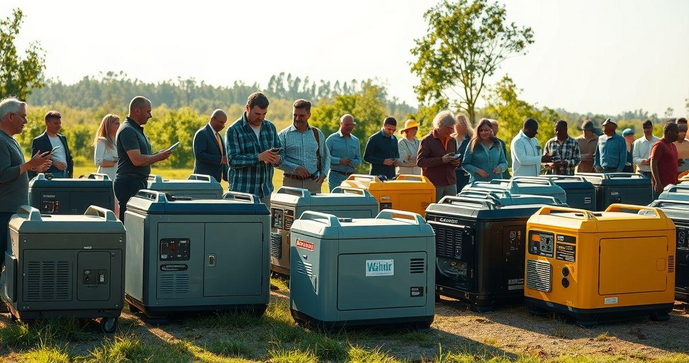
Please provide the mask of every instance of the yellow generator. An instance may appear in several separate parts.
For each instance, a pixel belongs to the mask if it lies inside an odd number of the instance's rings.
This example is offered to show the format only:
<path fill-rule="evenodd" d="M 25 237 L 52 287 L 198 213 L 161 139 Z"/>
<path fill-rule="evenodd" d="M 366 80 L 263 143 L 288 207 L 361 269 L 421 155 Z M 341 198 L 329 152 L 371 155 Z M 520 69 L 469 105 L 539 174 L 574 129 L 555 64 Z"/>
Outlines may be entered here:
<path fill-rule="evenodd" d="M 394 209 L 413 212 L 424 216 L 426 208 L 431 204 L 435 202 L 435 187 L 425 176 L 415 175 L 407 175 L 403 174 L 398 176 L 393 180 L 386 180 L 374 175 L 354 174 L 341 183 L 341 187 L 350 187 L 367 190 L 370 194 L 376 198 L 379 203 L 380 211 L 387 209 Z"/>
<path fill-rule="evenodd" d="M 659 209 L 634 205 L 612 204 L 603 212 L 597 212 L 553 206 L 545 206 L 532 216 L 527 223 L 527 249 L 525 257 L 525 303 L 533 315 L 551 311 L 573 317 L 577 324 L 584 327 L 594 326 L 600 321 L 617 320 L 649 314 L 652 320 L 667 320 L 674 303 L 676 233 L 674 223 Z"/>

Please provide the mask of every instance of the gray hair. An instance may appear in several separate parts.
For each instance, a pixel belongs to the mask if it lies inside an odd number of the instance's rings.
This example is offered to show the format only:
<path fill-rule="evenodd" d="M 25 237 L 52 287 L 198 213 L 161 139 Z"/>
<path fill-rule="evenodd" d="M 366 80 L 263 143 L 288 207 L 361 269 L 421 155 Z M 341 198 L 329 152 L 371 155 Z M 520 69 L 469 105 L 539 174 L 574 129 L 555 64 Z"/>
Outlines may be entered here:
<path fill-rule="evenodd" d="M 211 118 L 222 117 L 227 117 L 227 114 L 221 109 L 217 109 L 213 111 L 211 115 Z"/>
<path fill-rule="evenodd" d="M 22 106 L 26 106 L 26 103 L 21 101 L 14 97 L 9 97 L 0 101 L 0 121 L 4 120 L 8 114 L 13 113 L 17 113 Z"/>
<path fill-rule="evenodd" d="M 451 111 L 446 110 L 440 112 L 434 117 L 433 122 L 433 126 L 436 130 L 442 127 L 454 127 L 455 123 L 457 122 L 454 115 Z"/>
<path fill-rule="evenodd" d="M 346 118 L 351 118 L 353 122 L 354 121 L 354 117 L 350 114 L 344 114 L 340 119 L 340 124 L 342 124 Z"/>

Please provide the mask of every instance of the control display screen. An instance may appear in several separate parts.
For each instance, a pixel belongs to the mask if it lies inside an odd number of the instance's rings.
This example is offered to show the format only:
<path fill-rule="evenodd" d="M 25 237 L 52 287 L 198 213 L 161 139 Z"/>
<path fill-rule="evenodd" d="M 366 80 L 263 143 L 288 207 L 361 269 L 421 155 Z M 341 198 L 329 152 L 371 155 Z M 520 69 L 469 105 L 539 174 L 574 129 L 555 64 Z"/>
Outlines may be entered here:
<path fill-rule="evenodd" d="M 175 261 L 190 260 L 190 240 L 182 238 L 165 238 L 160 240 L 159 257 L 161 261 Z"/>

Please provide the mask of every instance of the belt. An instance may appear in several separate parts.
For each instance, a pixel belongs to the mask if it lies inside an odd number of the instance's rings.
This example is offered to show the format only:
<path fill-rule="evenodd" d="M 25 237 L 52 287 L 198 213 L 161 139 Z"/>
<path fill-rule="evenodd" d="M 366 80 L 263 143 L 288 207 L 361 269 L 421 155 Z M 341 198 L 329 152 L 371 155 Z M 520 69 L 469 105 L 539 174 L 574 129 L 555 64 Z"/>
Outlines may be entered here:
<path fill-rule="evenodd" d="M 331 172 L 334 172 L 345 176 L 349 176 L 355 173 L 353 172 L 344 172 L 332 169 L 331 168 Z"/>
<path fill-rule="evenodd" d="M 305 178 L 298 176 L 300 175 L 292 174 L 284 174 L 284 177 L 291 178 L 289 179 L 302 180 L 313 179 L 314 175 L 309 175 L 309 176 Z"/>

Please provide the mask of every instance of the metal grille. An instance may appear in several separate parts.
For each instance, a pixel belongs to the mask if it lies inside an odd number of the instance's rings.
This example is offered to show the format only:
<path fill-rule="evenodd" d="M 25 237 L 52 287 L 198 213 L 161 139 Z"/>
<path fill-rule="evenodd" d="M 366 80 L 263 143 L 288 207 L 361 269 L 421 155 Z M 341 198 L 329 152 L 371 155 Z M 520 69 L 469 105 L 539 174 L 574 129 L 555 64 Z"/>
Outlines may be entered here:
<path fill-rule="evenodd" d="M 549 262 L 535 260 L 527 260 L 526 272 L 527 286 L 530 289 L 546 292 L 550 292 L 552 288 L 552 266 Z"/>
<path fill-rule="evenodd" d="M 271 256 L 275 258 L 280 259 L 282 256 L 282 235 L 279 233 L 271 233 L 271 241 L 270 248 Z"/>
<path fill-rule="evenodd" d="M 462 242 L 465 234 L 463 229 L 431 224 L 436 236 L 436 253 L 437 257 L 443 257 L 455 259 L 461 259 L 463 250 Z"/>
<path fill-rule="evenodd" d="M 410 264 L 410 273 L 414 274 L 417 273 L 424 273 L 425 271 L 425 259 L 421 258 L 417 259 L 411 259 Z"/>
<path fill-rule="evenodd" d="M 168 295 L 176 295 L 185 294 L 189 293 L 190 283 L 190 279 L 188 274 L 162 274 L 160 277 L 160 281 L 159 290 L 161 294 Z"/>
<path fill-rule="evenodd" d="M 669 257 L 668 255 L 668 272 L 670 273 L 674 273 L 675 271 L 675 257 L 674 255 L 670 255 Z"/>
<path fill-rule="evenodd" d="M 304 262 L 301 259 L 297 260 L 297 264 L 296 269 L 298 274 L 303 274 L 311 278 L 313 277 L 313 270 L 312 265 L 313 264 Z"/>
<path fill-rule="evenodd" d="M 70 280 L 71 270 L 69 261 L 29 261 L 27 275 L 27 293 L 28 301 L 66 301 L 70 300 Z"/>

